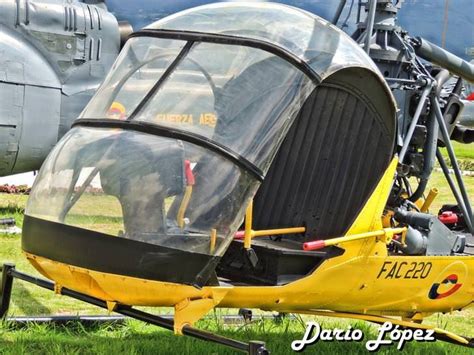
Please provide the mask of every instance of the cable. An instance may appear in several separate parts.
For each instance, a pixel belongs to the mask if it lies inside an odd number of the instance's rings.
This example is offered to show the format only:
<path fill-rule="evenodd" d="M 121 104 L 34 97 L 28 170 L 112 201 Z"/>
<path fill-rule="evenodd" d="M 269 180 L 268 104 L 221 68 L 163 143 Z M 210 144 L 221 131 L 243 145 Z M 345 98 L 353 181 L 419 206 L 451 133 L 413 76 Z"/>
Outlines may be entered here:
<path fill-rule="evenodd" d="M 348 13 L 342 25 L 341 24 L 341 29 L 345 29 L 343 28 L 348 27 L 347 24 L 352 12 L 354 3 L 354 0 L 352 0 L 349 8 Z"/>

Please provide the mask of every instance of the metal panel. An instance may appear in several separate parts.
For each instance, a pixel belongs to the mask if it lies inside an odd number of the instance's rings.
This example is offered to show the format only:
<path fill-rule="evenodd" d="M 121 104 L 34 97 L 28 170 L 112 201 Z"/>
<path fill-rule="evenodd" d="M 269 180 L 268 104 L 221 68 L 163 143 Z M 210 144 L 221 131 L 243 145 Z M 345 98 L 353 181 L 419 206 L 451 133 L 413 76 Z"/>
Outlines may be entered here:
<path fill-rule="evenodd" d="M 23 113 L 23 122 L 27 123 L 22 126 L 21 135 L 19 142 L 19 150 L 16 163 L 12 172 L 13 173 L 35 170 L 39 169 L 42 162 L 52 148 L 56 144 L 58 137 L 58 130 L 60 119 L 60 115 L 61 93 L 59 89 L 42 88 L 26 86 Z"/>
<path fill-rule="evenodd" d="M 0 176 L 39 168 L 47 153 L 57 141 L 70 127 L 73 121 L 83 109 L 112 65 L 119 51 L 120 38 L 117 20 L 101 2 L 98 7 L 74 0 L 30 0 L 26 1 L 0 0 L 0 87 Z M 15 105 L 12 95 L 16 92 L 9 88 L 27 86 L 25 101 Z M 89 49 L 89 43 L 94 43 L 94 47 Z M 94 56 L 87 56 L 91 50 Z"/>
<path fill-rule="evenodd" d="M 10 173 L 15 162 L 18 149 L 18 140 L 22 122 L 22 109 L 24 97 L 24 86 L 22 85 L 9 84 L 0 82 L 0 166 L 0 175 L 6 175 Z"/>

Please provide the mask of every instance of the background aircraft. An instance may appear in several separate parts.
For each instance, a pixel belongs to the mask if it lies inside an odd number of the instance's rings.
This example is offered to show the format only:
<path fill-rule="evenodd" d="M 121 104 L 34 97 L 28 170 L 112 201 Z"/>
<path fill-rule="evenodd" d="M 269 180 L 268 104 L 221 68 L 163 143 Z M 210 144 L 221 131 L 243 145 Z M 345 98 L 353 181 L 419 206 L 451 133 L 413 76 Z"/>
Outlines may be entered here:
<path fill-rule="evenodd" d="M 69 129 L 73 121 L 83 109 L 111 67 L 120 50 L 119 24 L 114 16 L 108 11 L 104 4 L 94 4 L 90 1 L 35 0 L 23 1 L 8 0 L 0 2 L 0 176 L 30 171 L 38 169 L 53 146 Z"/>
<path fill-rule="evenodd" d="M 126 20 L 137 30 L 159 19 L 182 10 L 217 1 L 209 0 L 136 0 L 132 1 L 114 0 L 74 0 L 70 2 L 59 0 L 31 0 L 22 2 L 12 0 L 0 2 L 0 177 L 39 169 L 46 155 L 67 130 L 89 100 L 110 68 L 120 49 L 120 27 L 117 21 Z M 399 15 L 399 24 L 412 34 L 421 36 L 465 59 L 471 59 L 474 51 L 474 26 L 472 19 L 474 4 L 473 0 L 405 0 Z M 339 4 L 339 0 L 283 0 L 278 2 L 302 8 L 331 20 Z M 358 0 L 347 0 L 338 24 L 349 34 L 354 31 L 358 12 Z M 128 33 L 126 25 L 122 38 Z"/>

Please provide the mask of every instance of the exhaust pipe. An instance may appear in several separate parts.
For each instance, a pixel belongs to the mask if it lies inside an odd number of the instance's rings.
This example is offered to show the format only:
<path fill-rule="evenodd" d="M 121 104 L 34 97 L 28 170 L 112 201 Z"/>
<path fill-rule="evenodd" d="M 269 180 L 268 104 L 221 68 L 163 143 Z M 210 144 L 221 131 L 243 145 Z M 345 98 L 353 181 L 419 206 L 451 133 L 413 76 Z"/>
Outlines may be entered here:
<path fill-rule="evenodd" d="M 474 83 L 474 65 L 436 45 L 420 37 L 412 39 L 412 44 L 417 55 L 422 58 L 448 70 L 452 73 L 461 77 L 466 80 Z"/>

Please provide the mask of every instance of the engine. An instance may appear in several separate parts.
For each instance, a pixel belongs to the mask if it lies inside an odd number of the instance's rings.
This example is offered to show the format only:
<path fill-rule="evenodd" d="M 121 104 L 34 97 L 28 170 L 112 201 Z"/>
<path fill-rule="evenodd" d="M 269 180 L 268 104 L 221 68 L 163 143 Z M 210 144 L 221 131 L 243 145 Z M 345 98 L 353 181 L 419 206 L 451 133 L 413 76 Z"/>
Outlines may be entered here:
<path fill-rule="evenodd" d="M 380 69 L 396 98 L 399 110 L 397 118 L 398 124 L 397 150 L 399 157 L 398 174 L 387 206 L 386 217 L 386 224 L 402 224 L 409 227 L 403 241 L 395 242 L 392 248 L 392 252 L 413 255 L 446 255 L 463 252 L 466 242 L 464 232 L 473 234 L 472 211 L 469 200 L 451 144 L 451 139 L 466 144 L 471 143 L 474 131 L 472 127 L 472 102 L 465 100 L 469 90 L 468 83 L 474 81 L 474 66 L 469 63 L 422 38 L 412 36 L 397 25 L 397 15 L 403 1 L 379 0 L 365 3 L 367 15 L 365 21 L 360 23 L 352 37 L 365 48 L 367 52 Z M 427 191 L 427 185 L 437 159 L 457 200 L 457 205 L 443 207 L 438 217 L 426 213 L 436 191 Z M 438 147 L 447 147 L 450 160 L 458 186 L 457 188 L 448 170 L 448 165 Z"/>

